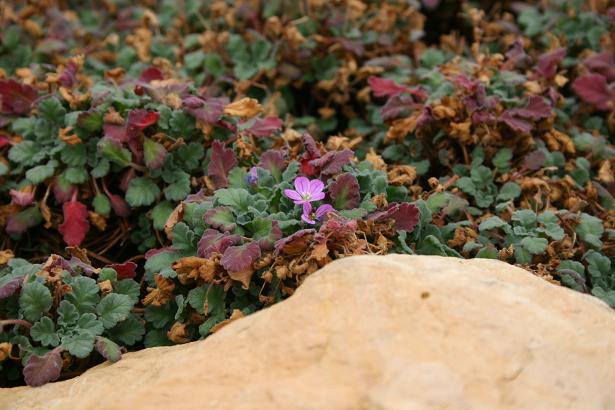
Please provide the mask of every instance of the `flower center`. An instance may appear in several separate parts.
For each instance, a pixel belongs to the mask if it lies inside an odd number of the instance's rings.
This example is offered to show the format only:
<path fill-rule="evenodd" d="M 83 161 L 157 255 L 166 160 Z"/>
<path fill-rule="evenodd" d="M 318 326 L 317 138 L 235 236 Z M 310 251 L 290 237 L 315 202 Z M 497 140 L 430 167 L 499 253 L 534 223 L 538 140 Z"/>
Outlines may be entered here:
<path fill-rule="evenodd" d="M 309 194 L 311 193 L 302 193 L 300 194 L 302 198 L 302 199 L 307 201 L 310 200 L 311 195 Z"/>

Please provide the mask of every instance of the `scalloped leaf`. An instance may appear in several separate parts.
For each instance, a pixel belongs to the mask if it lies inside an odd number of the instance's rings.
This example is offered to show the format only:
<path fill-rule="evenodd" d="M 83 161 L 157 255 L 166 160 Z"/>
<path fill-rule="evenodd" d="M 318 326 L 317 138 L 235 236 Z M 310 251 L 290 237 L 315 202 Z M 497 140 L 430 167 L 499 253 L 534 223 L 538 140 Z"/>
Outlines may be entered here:
<path fill-rule="evenodd" d="M 223 267 L 230 273 L 233 273 L 241 271 L 250 267 L 254 261 L 260 257 L 261 253 L 260 248 L 257 243 L 251 242 L 246 244 L 237 246 L 231 246 L 226 249 L 220 262 Z"/>
<path fill-rule="evenodd" d="M 43 385 L 51 381 L 57 380 L 60 376 L 63 362 L 61 355 L 61 349 L 55 349 L 42 356 L 34 355 L 36 354 L 31 355 L 26 366 L 24 367 L 23 372 L 24 378 L 28 386 L 35 387 Z"/>
<path fill-rule="evenodd" d="M 104 337 L 98 336 L 96 338 L 95 347 L 98 352 L 107 360 L 114 363 L 122 359 L 122 352 L 120 346 L 114 342 Z"/>
<path fill-rule="evenodd" d="M 309 161 L 309 164 L 323 177 L 329 177 L 340 173 L 343 166 L 350 162 L 351 159 L 354 155 L 354 151 L 347 149 L 339 151 L 332 151 L 328 152 L 322 157 Z"/>
<path fill-rule="evenodd" d="M 228 173 L 237 163 L 233 149 L 225 147 L 223 142 L 217 140 L 212 143 L 212 150 L 211 159 L 208 165 L 207 171 L 208 175 L 212 180 L 216 188 L 224 188 L 228 186 Z"/>
<path fill-rule="evenodd" d="M 0 80 L 0 113 L 12 115 L 20 115 L 29 113 L 33 102 L 38 98 L 38 93 L 33 87 L 11 79 L 6 80 Z"/>
<path fill-rule="evenodd" d="M 387 219 L 393 219 L 395 222 L 395 229 L 405 231 L 409 233 L 413 231 L 416 225 L 419 223 L 420 213 L 419 209 L 414 204 L 406 203 L 393 203 L 388 206 L 386 210 L 378 212 L 372 215 L 371 218 L 376 221 Z"/>
<path fill-rule="evenodd" d="M 204 221 L 213 228 L 222 230 L 223 231 L 232 231 L 237 225 L 235 216 L 234 216 L 231 208 L 225 206 L 221 206 L 208 210 L 204 215 Z"/>
<path fill-rule="evenodd" d="M 86 206 L 78 201 L 74 200 L 63 204 L 63 209 L 64 221 L 58 228 L 59 232 L 62 233 L 64 241 L 70 246 L 79 246 L 83 241 L 90 227 L 88 220 L 88 214 Z"/>
<path fill-rule="evenodd" d="M 271 149 L 264 152 L 261 156 L 260 161 L 258 165 L 262 168 L 267 169 L 276 180 L 280 182 L 283 171 L 286 167 L 288 159 L 288 152 L 284 150 L 277 150 Z"/>
<path fill-rule="evenodd" d="M 349 209 L 353 209 L 358 207 L 360 203 L 360 187 L 357 178 L 353 175 L 349 173 L 345 173 L 338 176 L 334 182 L 329 187 L 329 194 L 333 202 L 334 208 L 338 210 Z"/>
<path fill-rule="evenodd" d="M 223 254 L 228 247 L 237 243 L 242 239 L 239 235 L 232 235 L 227 232 L 221 233 L 219 231 L 212 229 L 207 229 L 204 233 L 198 243 L 197 248 L 197 253 L 199 257 L 207 258 L 211 257 L 215 253 Z"/>
<path fill-rule="evenodd" d="M 162 167 L 164 163 L 167 156 L 167 152 L 164 146 L 148 138 L 145 138 L 143 143 L 144 157 L 144 161 L 146 166 L 151 169 L 158 169 Z"/>

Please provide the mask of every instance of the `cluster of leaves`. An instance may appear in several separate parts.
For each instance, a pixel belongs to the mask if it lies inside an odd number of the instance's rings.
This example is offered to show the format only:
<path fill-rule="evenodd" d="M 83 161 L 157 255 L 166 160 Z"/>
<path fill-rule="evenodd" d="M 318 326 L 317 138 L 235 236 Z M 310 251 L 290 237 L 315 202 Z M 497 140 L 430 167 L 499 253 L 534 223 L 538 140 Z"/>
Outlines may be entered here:
<path fill-rule="evenodd" d="M 127 347 L 141 341 L 144 331 L 144 327 L 140 318 L 132 312 L 140 297 L 140 285 L 134 280 L 136 264 L 130 263 L 97 269 L 75 257 L 68 260 L 53 254 L 44 264 L 32 264 L 22 259 L 12 257 L 0 271 L 0 321 L 1 378 L 3 385 L 20 379 L 22 367 L 25 381 L 33 387 L 58 379 L 62 373 L 80 372 L 98 362 L 103 358 L 112 362 L 120 360 Z"/>
<path fill-rule="evenodd" d="M 67 1 L 59 9 L 35 2 L 27 5 L 0 4 L 4 31 L 0 36 L 0 225 L 7 234 L 0 241 L 0 306 L 0 356 L 1 384 L 18 384 L 22 368 L 26 383 L 34 385 L 80 373 L 103 358 L 118 360 L 122 350 L 189 342 L 209 335 L 231 321 L 290 296 L 307 276 L 334 259 L 350 255 L 400 253 L 500 259 L 521 266 L 546 279 L 598 297 L 615 308 L 615 74 L 613 61 L 615 12 L 602 2 L 554 1 L 536 5 L 502 2 L 490 9 L 452 1 L 228 1 L 134 2 L 112 0 L 89 10 Z M 143 268 L 119 261 L 144 259 Z M 18 258 L 32 257 L 45 263 L 37 265 Z M 306 179 L 317 188 L 302 192 Z"/>

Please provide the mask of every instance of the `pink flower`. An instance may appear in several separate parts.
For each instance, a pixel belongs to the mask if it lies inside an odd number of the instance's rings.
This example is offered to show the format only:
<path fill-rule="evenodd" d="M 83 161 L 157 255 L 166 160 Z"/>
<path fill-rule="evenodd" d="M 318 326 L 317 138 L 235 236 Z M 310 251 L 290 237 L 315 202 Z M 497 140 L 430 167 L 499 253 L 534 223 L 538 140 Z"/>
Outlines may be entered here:
<path fill-rule="evenodd" d="M 314 220 L 321 220 L 323 216 L 330 212 L 334 211 L 334 208 L 328 204 L 320 205 L 314 213 L 312 211 L 312 207 L 310 203 L 303 204 L 303 213 L 301 217 L 302 220 L 309 224 L 314 224 L 317 222 Z"/>
<path fill-rule="evenodd" d="M 310 204 L 310 202 L 321 200 L 325 197 L 324 188 L 324 183 L 318 179 L 310 180 L 305 177 L 297 177 L 294 182 L 295 190 L 287 189 L 284 190 L 284 195 L 293 200 L 294 203 L 298 205 Z"/>

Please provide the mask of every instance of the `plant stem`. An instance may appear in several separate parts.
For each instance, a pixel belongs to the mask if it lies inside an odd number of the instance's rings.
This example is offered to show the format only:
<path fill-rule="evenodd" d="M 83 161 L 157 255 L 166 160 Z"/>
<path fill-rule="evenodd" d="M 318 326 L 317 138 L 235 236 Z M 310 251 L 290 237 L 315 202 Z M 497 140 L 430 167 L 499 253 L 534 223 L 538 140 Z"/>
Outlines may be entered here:
<path fill-rule="evenodd" d="M 0 320 L 0 326 L 11 325 L 21 325 L 25 327 L 30 328 L 32 327 L 32 324 L 27 321 L 20 319 L 8 319 L 6 320 Z"/>

